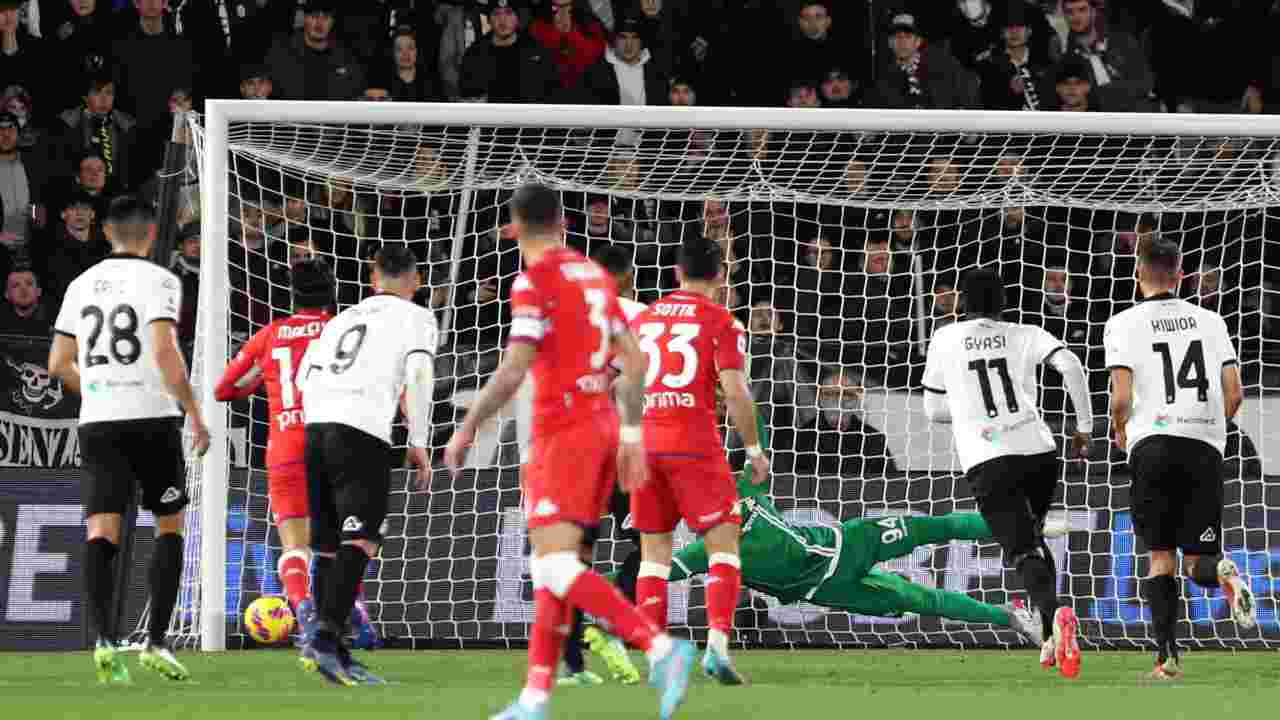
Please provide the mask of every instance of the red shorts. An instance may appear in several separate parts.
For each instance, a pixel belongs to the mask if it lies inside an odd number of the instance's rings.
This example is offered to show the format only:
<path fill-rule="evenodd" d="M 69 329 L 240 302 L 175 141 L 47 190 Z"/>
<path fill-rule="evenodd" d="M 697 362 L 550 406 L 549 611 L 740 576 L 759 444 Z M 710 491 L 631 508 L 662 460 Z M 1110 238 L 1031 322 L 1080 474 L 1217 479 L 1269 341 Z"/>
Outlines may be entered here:
<path fill-rule="evenodd" d="M 532 443 L 529 462 L 523 468 L 524 507 L 527 527 L 532 529 L 567 522 L 586 528 L 598 527 L 615 484 L 618 435 L 617 415 L 607 413 L 598 418 L 558 429 L 552 433 L 535 437 Z"/>
<path fill-rule="evenodd" d="M 302 518 L 309 518 L 308 491 L 306 468 L 305 462 L 299 461 L 268 468 L 268 488 L 270 505 L 274 523 L 278 526 L 283 521 Z"/>
<path fill-rule="evenodd" d="M 720 454 L 704 457 L 650 455 L 648 459 L 649 480 L 646 485 L 631 495 L 632 522 L 635 529 L 643 533 L 667 533 L 674 530 L 682 517 L 691 531 L 701 533 L 726 522 L 740 523 L 741 518 L 736 506 L 737 487 L 726 459 Z"/>

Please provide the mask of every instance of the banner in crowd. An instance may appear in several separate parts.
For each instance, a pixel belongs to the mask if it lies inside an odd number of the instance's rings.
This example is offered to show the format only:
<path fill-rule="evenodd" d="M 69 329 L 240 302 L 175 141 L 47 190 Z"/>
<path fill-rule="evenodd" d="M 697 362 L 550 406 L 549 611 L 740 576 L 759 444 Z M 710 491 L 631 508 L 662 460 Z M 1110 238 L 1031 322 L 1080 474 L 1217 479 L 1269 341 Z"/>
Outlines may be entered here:
<path fill-rule="evenodd" d="M 0 458 L 0 467 L 71 468 L 79 465 L 79 451 L 76 427 L 80 401 L 77 396 L 64 390 L 60 381 L 50 376 L 47 370 L 49 343 L 47 339 L 9 336 L 0 336 Z"/>
<path fill-rule="evenodd" d="M 0 468 L 0 651 L 65 651 L 86 648 L 81 565 L 85 536 L 80 490 L 82 475 L 77 469 Z M 150 556 L 153 533 L 150 514 L 141 512 L 129 580 L 123 628 L 130 629 L 136 625 L 146 600 L 146 564 Z"/>

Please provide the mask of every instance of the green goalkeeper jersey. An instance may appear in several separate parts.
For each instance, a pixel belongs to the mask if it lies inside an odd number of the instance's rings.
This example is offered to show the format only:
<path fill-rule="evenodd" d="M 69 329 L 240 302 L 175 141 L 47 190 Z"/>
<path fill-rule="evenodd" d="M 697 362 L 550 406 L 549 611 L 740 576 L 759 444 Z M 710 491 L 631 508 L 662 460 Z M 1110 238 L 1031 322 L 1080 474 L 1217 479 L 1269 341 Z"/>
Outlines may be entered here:
<path fill-rule="evenodd" d="M 788 523 L 766 496 L 761 496 L 740 499 L 740 506 L 743 513 L 743 531 L 739 541 L 744 579 L 751 587 L 766 593 L 785 603 L 808 599 L 827 578 L 834 574 L 840 557 L 842 536 L 835 528 L 818 526 L 796 526 Z"/>

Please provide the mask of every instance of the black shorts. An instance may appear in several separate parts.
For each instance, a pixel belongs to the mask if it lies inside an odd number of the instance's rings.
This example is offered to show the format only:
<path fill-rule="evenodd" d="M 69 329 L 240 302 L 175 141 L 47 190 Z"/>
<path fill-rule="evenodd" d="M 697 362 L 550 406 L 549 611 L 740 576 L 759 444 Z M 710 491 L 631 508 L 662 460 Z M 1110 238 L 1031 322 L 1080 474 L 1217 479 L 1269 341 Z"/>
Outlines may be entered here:
<path fill-rule="evenodd" d="M 380 544 L 389 502 L 390 478 L 393 461 L 393 453 L 390 445 L 382 440 L 354 427 L 338 423 L 307 424 L 305 456 L 313 549 L 318 552 L 335 552 L 343 541 L 362 539 Z"/>
<path fill-rule="evenodd" d="M 190 503 L 186 488 L 186 466 L 181 433 L 182 420 L 178 418 L 150 418 L 146 419 L 97 422 L 80 425 L 78 431 L 81 459 L 87 478 L 82 491 L 82 499 L 86 515 L 106 513 L 123 514 L 141 489 L 141 507 L 158 517 L 174 515 Z"/>
<path fill-rule="evenodd" d="M 1058 482 L 1061 468 L 1055 452 L 1034 455 L 1010 455 L 992 459 L 973 468 L 966 474 L 984 519 L 991 528 L 994 539 L 1001 545 L 1007 562 L 1015 563 L 1020 556 L 1032 552 L 1041 545 L 1044 520 L 1050 508 Z"/>
<path fill-rule="evenodd" d="M 1166 435 L 1144 437 L 1129 453 L 1128 464 L 1132 473 L 1131 502 L 1135 531 L 1151 550 L 1182 549 L 1184 553 L 1198 555 L 1215 555 L 1221 552 L 1221 521 L 1224 498 L 1223 457 L 1214 447 L 1200 440 Z"/>

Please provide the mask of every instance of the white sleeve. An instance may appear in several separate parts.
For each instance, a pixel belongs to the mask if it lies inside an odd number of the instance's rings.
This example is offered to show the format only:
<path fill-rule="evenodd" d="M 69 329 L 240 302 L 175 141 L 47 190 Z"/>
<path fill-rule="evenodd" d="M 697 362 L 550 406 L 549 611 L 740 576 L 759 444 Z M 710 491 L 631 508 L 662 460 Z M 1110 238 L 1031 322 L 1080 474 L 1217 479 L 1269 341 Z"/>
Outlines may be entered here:
<path fill-rule="evenodd" d="M 930 395 L 944 395 L 946 391 L 945 376 L 943 363 L 944 359 L 940 357 L 941 353 L 939 339 L 941 330 L 932 337 L 926 354 L 926 365 L 922 379 L 922 384 L 926 392 L 926 398 Z"/>
<path fill-rule="evenodd" d="M 1042 328 L 1034 326 L 1026 326 L 1031 328 L 1031 351 L 1038 364 L 1044 364 L 1049 361 L 1050 357 L 1059 351 L 1065 349 L 1064 343 Z"/>
<path fill-rule="evenodd" d="M 1050 354 L 1048 361 L 1062 376 L 1076 414 L 1076 426 L 1078 432 L 1093 433 L 1093 418 L 1086 373 L 1078 357 L 1071 350 L 1061 347 Z"/>
<path fill-rule="evenodd" d="M 141 322 L 145 325 L 153 322 L 166 320 L 176 322 L 178 318 L 182 292 L 181 283 L 176 276 L 167 271 L 159 270 L 157 274 L 155 289 L 144 310 L 145 316 Z"/>
<path fill-rule="evenodd" d="M 1108 320 L 1105 326 L 1104 333 L 1105 362 L 1108 369 L 1123 368 L 1133 370 L 1135 362 L 1132 356 L 1132 352 L 1128 345 L 1125 331 L 1120 321 L 1122 316 L 1117 316 Z"/>
<path fill-rule="evenodd" d="M 421 448 L 427 447 L 430 443 L 431 431 L 432 406 L 434 398 L 434 362 L 438 338 L 435 318 L 428 309 L 419 321 L 418 333 L 405 358 L 405 396 L 410 445 Z"/>
<path fill-rule="evenodd" d="M 944 424 L 952 422 L 949 410 L 948 399 L 942 394 L 936 392 L 926 391 L 924 395 L 924 407 L 925 413 L 929 420 L 936 423 Z"/>
<path fill-rule="evenodd" d="M 76 297 L 79 283 L 73 281 L 69 286 L 54 324 L 55 333 L 75 338 L 79 319 L 80 305 Z"/>
<path fill-rule="evenodd" d="M 1220 329 L 1220 353 L 1222 360 L 1222 367 L 1238 364 L 1238 357 L 1235 347 L 1225 320 L 1219 316 L 1217 323 Z"/>

